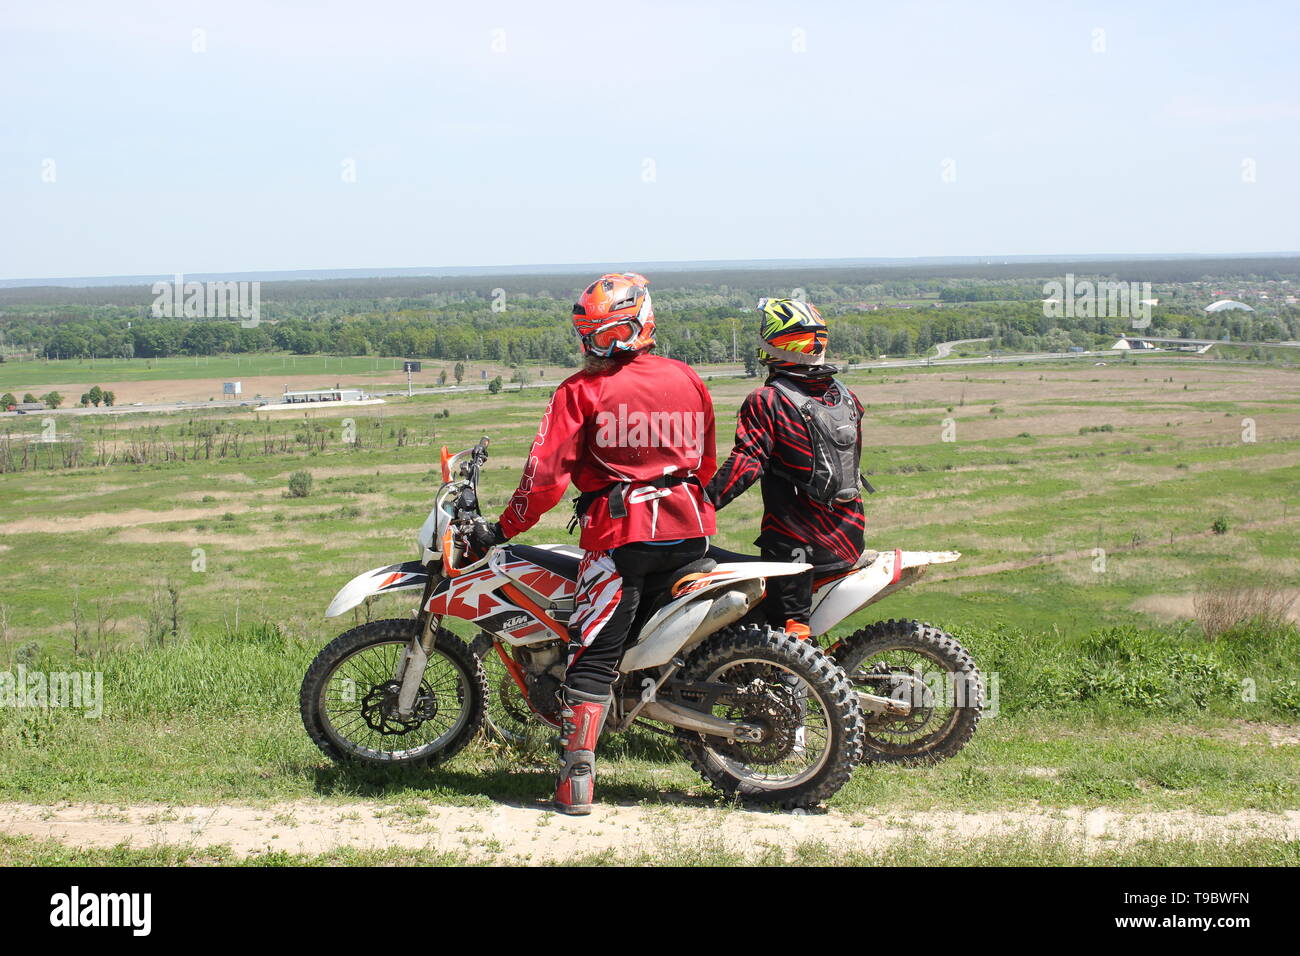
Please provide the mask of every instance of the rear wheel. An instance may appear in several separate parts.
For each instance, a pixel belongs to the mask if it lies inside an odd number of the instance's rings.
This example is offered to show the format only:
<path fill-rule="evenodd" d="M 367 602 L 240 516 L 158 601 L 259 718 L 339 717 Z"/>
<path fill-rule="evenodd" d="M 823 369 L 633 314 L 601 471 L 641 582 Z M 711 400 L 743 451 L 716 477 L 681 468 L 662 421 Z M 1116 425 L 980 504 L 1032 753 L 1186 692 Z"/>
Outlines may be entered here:
<path fill-rule="evenodd" d="M 411 714 L 403 716 L 398 712 L 397 699 L 400 686 L 395 675 L 407 645 L 421 634 L 420 621 L 399 619 L 375 621 L 349 630 L 327 645 L 310 665 L 301 689 L 300 708 L 305 728 L 319 748 L 334 760 L 355 760 L 375 765 L 420 764 L 444 761 L 460 751 L 477 733 L 484 721 L 486 685 L 482 669 L 465 644 L 451 632 L 439 628 Z"/>
<path fill-rule="evenodd" d="M 832 656 L 842 666 L 850 681 L 862 692 L 912 703 L 912 712 L 906 716 L 866 714 L 865 759 L 906 764 L 932 763 L 955 755 L 971 739 L 979 723 L 984 702 L 984 682 L 971 656 L 951 635 L 931 625 L 915 621 L 889 619 L 859 630 L 832 649 Z"/>
<path fill-rule="evenodd" d="M 756 803 L 785 808 L 806 807 L 830 798 L 847 782 L 862 753 L 862 716 L 855 693 L 841 669 L 814 645 L 765 626 L 739 626 L 723 631 L 702 643 L 691 655 L 684 674 L 688 680 L 725 684 L 734 688 L 719 697 L 710 711 L 716 717 L 755 725 L 762 731 L 759 740 L 729 742 L 719 737 L 679 731 L 682 749 L 693 767 L 712 785 L 730 795 Z"/>

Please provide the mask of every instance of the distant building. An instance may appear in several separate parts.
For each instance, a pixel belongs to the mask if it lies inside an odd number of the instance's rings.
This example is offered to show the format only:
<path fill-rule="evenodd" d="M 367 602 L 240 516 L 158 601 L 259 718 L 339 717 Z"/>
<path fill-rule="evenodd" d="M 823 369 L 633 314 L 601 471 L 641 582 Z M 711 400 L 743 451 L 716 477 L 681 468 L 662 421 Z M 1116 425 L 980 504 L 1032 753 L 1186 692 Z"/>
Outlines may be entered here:
<path fill-rule="evenodd" d="M 1203 310 L 1207 313 L 1215 313 L 1232 310 L 1239 310 L 1249 312 L 1256 312 L 1253 308 L 1246 304 L 1235 300 L 1228 299 L 1224 299 L 1212 303 Z"/>
<path fill-rule="evenodd" d="M 1111 346 L 1111 350 L 1160 350 L 1156 345 L 1151 342 L 1139 338 L 1121 337 L 1115 344 Z"/>
<path fill-rule="evenodd" d="M 347 401 L 360 401 L 365 400 L 367 396 L 362 389 L 341 388 L 299 391 L 290 391 L 286 388 L 282 400 L 285 404 L 302 404 Z"/>

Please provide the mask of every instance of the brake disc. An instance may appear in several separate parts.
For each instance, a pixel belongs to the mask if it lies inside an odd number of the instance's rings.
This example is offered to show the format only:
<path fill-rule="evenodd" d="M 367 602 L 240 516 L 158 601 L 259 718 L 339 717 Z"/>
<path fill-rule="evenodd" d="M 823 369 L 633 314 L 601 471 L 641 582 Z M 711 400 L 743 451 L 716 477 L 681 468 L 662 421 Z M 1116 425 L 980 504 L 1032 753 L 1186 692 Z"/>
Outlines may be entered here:
<path fill-rule="evenodd" d="M 924 729 L 934 715 L 935 697 L 933 688 L 921 678 L 909 672 L 887 670 L 879 673 L 883 679 L 878 685 L 880 694 L 910 704 L 911 710 L 907 715 L 902 716 L 890 714 L 867 715 L 867 726 L 872 729 L 886 729 L 892 734 L 915 735 Z M 888 667 L 882 664 L 876 667 Z"/>
<path fill-rule="evenodd" d="M 401 686 L 399 681 L 391 681 L 374 685 L 362 700 L 360 709 L 364 720 L 371 729 L 383 735 L 401 735 L 411 732 L 436 715 L 438 707 L 436 698 L 425 684 L 421 686 L 421 692 L 416 698 L 409 718 L 402 718 L 398 712 L 398 700 Z"/>
<path fill-rule="evenodd" d="M 795 699 L 784 700 L 770 688 L 759 689 L 751 684 L 750 688 L 730 693 L 719 699 L 718 703 L 740 712 L 728 714 L 727 719 L 759 726 L 763 731 L 762 739 L 755 742 L 737 741 L 723 744 L 715 748 L 721 753 L 747 764 L 776 764 L 788 757 L 795 749 L 798 743 L 797 732 L 803 722 L 802 712 Z"/>

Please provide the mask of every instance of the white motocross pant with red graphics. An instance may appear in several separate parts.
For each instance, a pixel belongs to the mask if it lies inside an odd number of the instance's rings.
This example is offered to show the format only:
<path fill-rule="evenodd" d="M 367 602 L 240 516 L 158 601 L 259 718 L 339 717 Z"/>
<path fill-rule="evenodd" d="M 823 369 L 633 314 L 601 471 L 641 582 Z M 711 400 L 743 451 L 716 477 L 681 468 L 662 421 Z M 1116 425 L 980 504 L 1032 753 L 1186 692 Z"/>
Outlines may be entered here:
<path fill-rule="evenodd" d="M 709 539 L 699 537 L 666 544 L 631 543 L 606 551 L 588 551 L 579 565 L 574 610 L 569 622 L 569 648 L 566 684 L 576 690 L 599 697 L 607 696 L 618 673 L 617 668 L 643 599 L 653 599 L 661 588 L 669 585 L 674 571 L 705 556 Z"/>

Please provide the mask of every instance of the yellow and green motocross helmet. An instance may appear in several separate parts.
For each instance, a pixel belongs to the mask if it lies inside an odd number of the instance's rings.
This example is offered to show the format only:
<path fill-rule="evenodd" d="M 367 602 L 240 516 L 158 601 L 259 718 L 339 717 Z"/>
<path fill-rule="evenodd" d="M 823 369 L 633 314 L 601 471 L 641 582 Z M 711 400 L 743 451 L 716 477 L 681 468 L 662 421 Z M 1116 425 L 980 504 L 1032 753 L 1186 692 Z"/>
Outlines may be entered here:
<path fill-rule="evenodd" d="M 825 363 L 828 335 L 827 325 L 814 305 L 799 300 L 784 298 L 761 298 L 758 303 L 760 318 L 759 359 L 768 364 L 785 364 L 801 366 L 815 366 Z"/>

